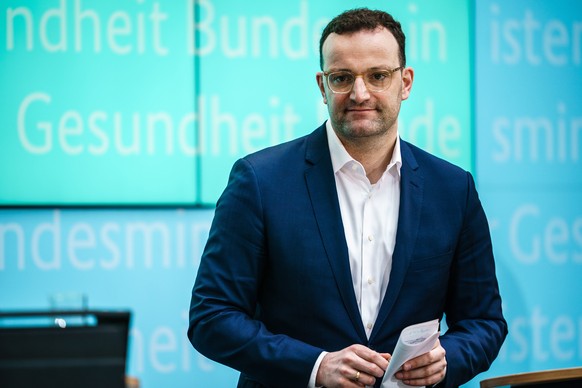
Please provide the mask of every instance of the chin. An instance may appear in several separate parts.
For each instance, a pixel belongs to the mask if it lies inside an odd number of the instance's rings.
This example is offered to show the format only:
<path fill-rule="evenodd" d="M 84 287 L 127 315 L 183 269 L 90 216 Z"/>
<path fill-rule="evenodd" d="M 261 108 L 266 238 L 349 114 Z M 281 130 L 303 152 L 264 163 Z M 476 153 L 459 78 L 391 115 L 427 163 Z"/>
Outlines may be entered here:
<path fill-rule="evenodd" d="M 350 123 L 346 123 L 344 127 L 346 129 L 345 133 L 351 137 L 358 138 L 369 137 L 382 134 L 386 132 L 386 130 L 382 125 L 377 122 L 373 120 L 358 120 L 360 121 Z"/>

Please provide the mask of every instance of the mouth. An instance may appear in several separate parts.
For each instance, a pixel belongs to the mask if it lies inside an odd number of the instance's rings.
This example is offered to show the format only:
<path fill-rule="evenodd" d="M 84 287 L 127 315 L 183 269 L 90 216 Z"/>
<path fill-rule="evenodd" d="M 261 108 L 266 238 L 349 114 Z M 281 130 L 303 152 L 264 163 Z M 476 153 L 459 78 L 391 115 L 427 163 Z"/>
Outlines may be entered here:
<path fill-rule="evenodd" d="M 373 108 L 349 108 L 345 110 L 347 111 L 346 112 L 356 113 L 357 114 L 359 113 L 374 112 L 377 110 Z"/>

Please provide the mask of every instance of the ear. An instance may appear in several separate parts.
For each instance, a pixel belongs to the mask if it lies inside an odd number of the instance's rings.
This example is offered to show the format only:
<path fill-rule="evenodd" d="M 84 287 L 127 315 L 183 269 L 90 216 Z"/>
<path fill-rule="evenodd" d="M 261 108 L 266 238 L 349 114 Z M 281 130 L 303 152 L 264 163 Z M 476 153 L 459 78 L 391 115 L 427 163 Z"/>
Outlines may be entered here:
<path fill-rule="evenodd" d="M 318 72 L 316 75 L 316 79 L 321 95 L 322 95 L 324 104 L 327 104 L 327 99 L 325 91 L 324 82 L 323 77 L 324 77 L 322 72 Z"/>
<path fill-rule="evenodd" d="M 413 68 L 407 67 L 402 70 L 402 100 L 406 100 L 410 95 L 410 94 L 412 88 L 414 76 L 414 72 Z"/>

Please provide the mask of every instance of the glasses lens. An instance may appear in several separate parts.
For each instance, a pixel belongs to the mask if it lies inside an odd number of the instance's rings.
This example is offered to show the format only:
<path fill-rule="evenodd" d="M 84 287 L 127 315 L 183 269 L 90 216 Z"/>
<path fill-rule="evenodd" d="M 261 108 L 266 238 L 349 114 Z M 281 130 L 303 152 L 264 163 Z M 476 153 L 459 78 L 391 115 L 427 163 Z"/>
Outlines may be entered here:
<path fill-rule="evenodd" d="M 393 70 L 381 70 L 371 71 L 364 74 L 362 76 L 367 88 L 371 91 L 376 92 L 380 92 L 385 90 L 390 87 L 392 75 L 395 71 L 402 68 L 397 68 Z M 351 91 L 355 81 L 356 75 L 348 71 L 339 71 L 330 73 L 327 75 L 329 88 L 336 93 L 347 93 Z"/>
<path fill-rule="evenodd" d="M 354 82 L 354 76 L 352 73 L 344 71 L 340 71 L 338 72 L 333 72 L 328 75 L 328 85 L 332 91 L 341 93 L 350 91 Z"/>
<path fill-rule="evenodd" d="M 391 74 L 389 71 L 372 71 L 374 72 L 367 73 L 365 77 L 366 83 L 369 89 L 373 91 L 382 91 L 386 89 L 390 86 Z"/>

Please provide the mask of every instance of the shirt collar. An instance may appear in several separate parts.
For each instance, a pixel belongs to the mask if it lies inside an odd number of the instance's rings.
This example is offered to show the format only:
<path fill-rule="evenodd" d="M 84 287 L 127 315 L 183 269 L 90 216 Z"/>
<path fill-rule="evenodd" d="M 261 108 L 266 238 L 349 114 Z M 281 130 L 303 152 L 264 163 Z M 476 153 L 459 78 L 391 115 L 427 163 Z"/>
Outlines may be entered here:
<path fill-rule="evenodd" d="M 346 164 L 354 162 L 359 164 L 361 164 L 351 157 L 343 145 L 332 127 L 330 119 L 326 121 L 326 128 L 327 136 L 333 170 L 334 174 L 341 170 Z M 386 169 L 386 171 L 390 171 L 395 166 L 398 177 L 400 177 L 402 162 L 399 133 L 397 133 L 395 145 L 391 160 Z"/>

